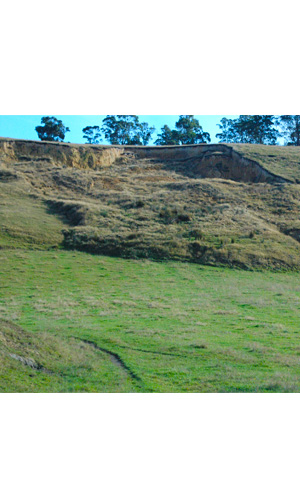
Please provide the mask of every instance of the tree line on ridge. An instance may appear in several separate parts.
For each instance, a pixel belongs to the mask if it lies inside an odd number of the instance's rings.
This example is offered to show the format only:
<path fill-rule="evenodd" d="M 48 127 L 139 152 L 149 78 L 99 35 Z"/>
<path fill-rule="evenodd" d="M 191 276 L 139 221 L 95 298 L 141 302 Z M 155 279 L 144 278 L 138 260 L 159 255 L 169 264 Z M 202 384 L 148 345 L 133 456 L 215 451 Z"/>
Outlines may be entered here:
<path fill-rule="evenodd" d="M 241 115 L 235 119 L 222 118 L 218 126 L 220 130 L 216 136 L 221 143 L 241 143 L 274 145 L 278 144 L 279 137 L 284 139 L 284 145 L 300 146 L 300 115 Z M 148 145 L 156 129 L 145 122 L 140 122 L 138 115 L 107 115 L 102 122 L 102 127 L 96 125 L 83 128 L 83 138 L 87 144 L 100 144 L 104 137 L 111 145 Z M 192 115 L 180 115 L 173 130 L 167 125 L 163 126 L 154 143 L 159 146 L 170 145 L 186 145 L 206 143 L 211 142 L 210 134 L 204 131 L 198 120 Z M 63 142 L 66 134 L 70 129 L 64 125 L 62 121 L 54 117 L 42 117 L 41 124 L 35 128 L 39 138 L 43 141 L 50 141 Z"/>

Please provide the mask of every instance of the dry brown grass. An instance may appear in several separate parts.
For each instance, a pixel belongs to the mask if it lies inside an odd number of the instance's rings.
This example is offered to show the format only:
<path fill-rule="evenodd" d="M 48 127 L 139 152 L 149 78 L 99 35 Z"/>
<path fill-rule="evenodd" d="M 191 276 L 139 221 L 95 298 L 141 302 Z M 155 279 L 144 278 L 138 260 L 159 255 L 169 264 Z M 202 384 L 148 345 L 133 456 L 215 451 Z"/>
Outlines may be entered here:
<path fill-rule="evenodd" d="M 64 247 L 107 255 L 131 258 L 170 259 L 246 268 L 300 269 L 299 243 L 300 239 L 300 186 L 293 184 L 242 183 L 226 179 L 207 179 L 191 178 L 186 175 L 182 166 L 147 158 L 138 158 L 132 153 L 127 153 L 124 157 L 120 156 L 109 166 L 99 170 L 67 167 L 46 162 L 26 161 L 11 162 L 5 166 L 5 184 L 0 196 L 0 211 L 2 215 L 2 241 L 8 245 L 15 241 L 26 241 L 30 244 L 47 242 L 60 243 L 64 229 Z M 291 161 L 291 170 L 296 179 L 300 155 L 295 148 L 280 148 L 263 146 L 237 145 L 235 149 L 260 162 L 278 174 L 283 175 L 284 166 L 282 162 Z M 60 225 L 55 222 L 51 230 L 39 224 L 41 206 L 44 210 L 46 223 L 60 219 Z M 35 220 L 32 216 L 35 209 L 37 215 Z M 16 200 L 19 208 L 15 210 Z"/>

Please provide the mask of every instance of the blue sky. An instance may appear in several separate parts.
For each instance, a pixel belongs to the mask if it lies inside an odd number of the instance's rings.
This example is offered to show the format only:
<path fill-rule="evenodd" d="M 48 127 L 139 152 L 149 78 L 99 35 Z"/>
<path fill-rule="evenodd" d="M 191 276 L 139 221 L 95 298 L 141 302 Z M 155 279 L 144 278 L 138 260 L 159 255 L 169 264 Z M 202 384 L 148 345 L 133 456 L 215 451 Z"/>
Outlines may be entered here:
<path fill-rule="evenodd" d="M 29 139 L 38 140 L 38 136 L 34 128 L 41 123 L 41 119 L 43 115 L 0 115 L 0 137 L 8 137 L 22 139 Z M 82 129 L 87 126 L 102 125 L 102 121 L 106 115 L 51 115 L 63 121 L 64 125 L 70 128 L 70 132 L 66 134 L 65 142 L 84 143 Z M 210 133 L 212 142 L 218 142 L 214 135 L 220 131 L 216 124 L 220 123 L 221 118 L 225 116 L 229 118 L 236 118 L 238 115 L 195 115 L 204 131 Z M 152 137 L 153 142 L 156 138 L 156 133 L 159 133 L 162 126 L 166 124 L 173 128 L 180 115 L 138 115 L 141 122 L 145 121 L 156 128 L 156 132 Z M 104 138 L 102 143 L 106 143 Z"/>

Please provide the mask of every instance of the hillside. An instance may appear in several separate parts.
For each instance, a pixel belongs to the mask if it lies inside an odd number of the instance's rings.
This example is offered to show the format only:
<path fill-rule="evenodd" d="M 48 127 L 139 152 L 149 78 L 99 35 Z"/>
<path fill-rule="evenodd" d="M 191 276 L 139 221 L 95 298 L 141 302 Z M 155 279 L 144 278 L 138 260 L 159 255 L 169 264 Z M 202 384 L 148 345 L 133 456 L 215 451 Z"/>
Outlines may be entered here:
<path fill-rule="evenodd" d="M 300 392 L 299 366 L 300 356 L 299 313 L 300 294 L 299 273 L 250 272 L 236 269 L 216 268 L 178 262 L 156 262 L 115 258 L 62 250 L 4 250 L 0 250 L 0 392 Z"/>
<path fill-rule="evenodd" d="M 300 158 L 298 148 L 293 146 L 270 146 L 247 144 L 235 144 L 233 146 L 234 150 L 241 154 L 246 158 L 251 159 L 257 162 L 273 174 L 282 176 L 292 182 L 300 183 Z"/>
<path fill-rule="evenodd" d="M 299 392 L 299 304 L 300 234 L 299 211 L 299 149 L 246 145 L 207 145 L 180 147 L 119 147 L 45 143 L 0 138 L 0 392 Z"/>
<path fill-rule="evenodd" d="M 130 258 L 168 259 L 249 269 L 300 269 L 300 222 L 299 218 L 300 192 L 300 152 L 298 148 L 248 145 L 210 145 L 151 147 L 81 145 L 18 140 L 1 138 L 0 143 L 0 248 L 45 248 L 58 247 L 82 250 L 92 253 Z"/>

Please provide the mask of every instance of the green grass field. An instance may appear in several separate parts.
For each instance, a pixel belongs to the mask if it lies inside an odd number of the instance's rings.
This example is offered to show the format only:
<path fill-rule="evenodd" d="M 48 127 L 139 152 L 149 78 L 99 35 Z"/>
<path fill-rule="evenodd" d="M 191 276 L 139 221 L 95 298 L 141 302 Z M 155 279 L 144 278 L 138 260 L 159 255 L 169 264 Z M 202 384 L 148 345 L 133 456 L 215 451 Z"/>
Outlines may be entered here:
<path fill-rule="evenodd" d="M 187 263 L 136 261 L 63 251 L 13 250 L 1 250 L 0 257 L 0 340 L 1 352 L 0 391 L 63 392 L 88 391 L 109 392 L 295 392 L 300 390 L 300 337 L 299 326 L 300 292 L 299 274 L 295 273 L 254 272 L 208 267 Z"/>

